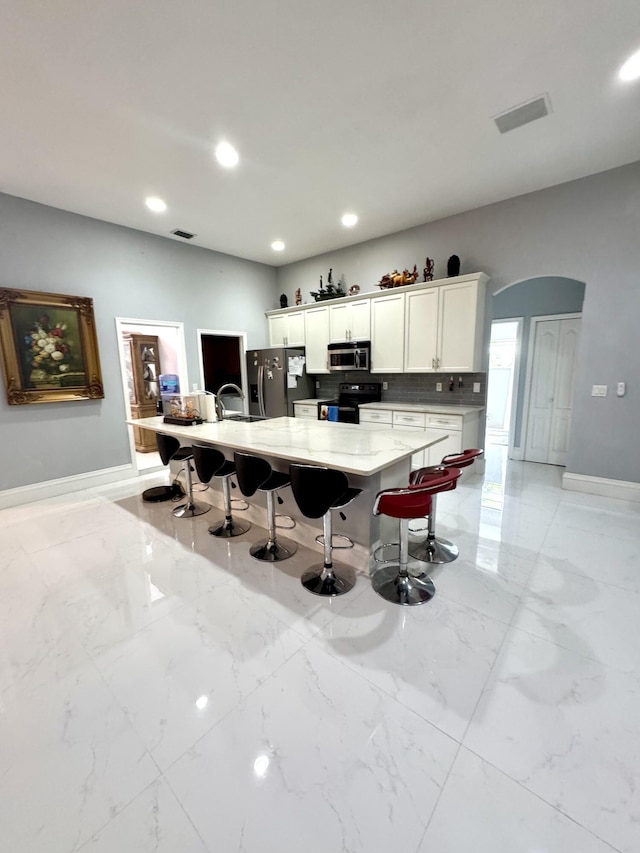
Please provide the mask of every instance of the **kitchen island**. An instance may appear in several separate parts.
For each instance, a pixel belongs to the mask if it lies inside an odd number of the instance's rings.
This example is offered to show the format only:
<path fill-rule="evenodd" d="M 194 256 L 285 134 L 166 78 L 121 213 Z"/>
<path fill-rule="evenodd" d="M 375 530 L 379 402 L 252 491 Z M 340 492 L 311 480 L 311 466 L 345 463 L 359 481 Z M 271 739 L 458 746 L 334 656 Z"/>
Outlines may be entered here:
<path fill-rule="evenodd" d="M 381 542 L 396 539 L 395 523 L 387 519 L 373 517 L 371 513 L 375 496 L 381 489 L 406 485 L 409 479 L 412 455 L 447 438 L 435 430 L 413 431 L 398 429 L 361 429 L 358 425 L 284 417 L 248 423 L 230 418 L 220 422 L 189 426 L 165 424 L 161 416 L 126 422 L 137 427 L 176 436 L 184 446 L 195 443 L 214 445 L 223 451 L 228 459 L 232 459 L 234 449 L 266 458 L 275 470 L 286 472 L 291 463 L 319 465 L 343 471 L 348 475 L 350 485 L 364 491 L 345 511 L 346 521 L 335 512 L 334 532 L 349 536 L 355 543 L 353 550 L 342 550 L 337 558 L 368 572 L 372 550 Z M 278 511 L 295 519 L 295 529 L 287 531 L 286 535 L 307 547 L 318 549 L 315 539 L 321 529 L 321 521 L 304 518 L 299 511 L 288 488 L 278 492 L 285 502 Z M 249 499 L 250 508 L 246 515 L 255 524 L 265 527 L 265 496 L 258 493 Z M 204 497 L 217 506 L 223 506 L 219 481 L 214 478 L 208 491 L 197 495 L 200 500 Z M 253 538 L 251 531 L 239 541 Z M 175 463 L 174 472 L 180 467 Z"/>

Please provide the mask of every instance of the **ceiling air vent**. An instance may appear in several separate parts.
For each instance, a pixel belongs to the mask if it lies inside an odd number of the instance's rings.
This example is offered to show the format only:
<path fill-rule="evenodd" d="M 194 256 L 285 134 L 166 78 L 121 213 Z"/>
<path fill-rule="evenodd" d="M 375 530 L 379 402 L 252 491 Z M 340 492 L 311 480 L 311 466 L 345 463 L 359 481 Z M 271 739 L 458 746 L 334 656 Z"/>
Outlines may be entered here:
<path fill-rule="evenodd" d="M 550 111 L 550 107 L 547 95 L 543 95 L 523 104 L 509 110 L 493 118 L 501 134 L 503 134 L 519 127 L 548 115 Z"/>
<path fill-rule="evenodd" d="M 175 229 L 169 233 L 189 241 L 190 240 L 197 236 L 196 234 L 179 229 Z"/>

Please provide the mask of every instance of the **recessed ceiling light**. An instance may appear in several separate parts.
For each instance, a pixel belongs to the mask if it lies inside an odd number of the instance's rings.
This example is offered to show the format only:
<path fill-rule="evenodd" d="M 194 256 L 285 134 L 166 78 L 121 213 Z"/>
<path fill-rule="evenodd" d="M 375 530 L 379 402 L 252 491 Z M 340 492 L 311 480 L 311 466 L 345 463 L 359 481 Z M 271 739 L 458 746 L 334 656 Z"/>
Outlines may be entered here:
<path fill-rule="evenodd" d="M 285 245 L 283 241 L 279 240 L 276 240 L 271 243 L 271 248 L 275 251 L 282 251 L 285 249 Z"/>
<path fill-rule="evenodd" d="M 353 213 L 347 213 L 343 215 L 341 222 L 342 221 L 343 226 L 348 227 L 353 227 L 358 221 L 358 216 Z"/>
<path fill-rule="evenodd" d="M 162 199 L 155 197 L 148 197 L 145 202 L 147 207 L 154 212 L 158 213 L 162 213 L 166 211 L 167 207 L 166 203 Z"/>
<path fill-rule="evenodd" d="M 226 168 L 231 168 L 236 166 L 239 161 L 239 155 L 235 148 L 230 144 L 226 142 L 220 142 L 215 150 L 215 156 L 220 165 Z"/>
<path fill-rule="evenodd" d="M 637 51 L 626 61 L 620 69 L 619 74 L 620 79 L 626 82 L 636 80 L 640 75 L 640 51 Z"/>

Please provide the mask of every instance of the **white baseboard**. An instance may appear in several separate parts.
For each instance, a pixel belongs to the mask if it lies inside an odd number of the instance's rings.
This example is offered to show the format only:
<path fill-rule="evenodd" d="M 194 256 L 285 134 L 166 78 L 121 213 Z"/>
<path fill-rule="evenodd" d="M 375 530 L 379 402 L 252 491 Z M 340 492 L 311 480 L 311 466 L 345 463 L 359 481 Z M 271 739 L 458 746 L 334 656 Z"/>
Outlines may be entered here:
<path fill-rule="evenodd" d="M 508 458 L 517 461 L 523 461 L 524 457 L 524 451 L 522 447 L 508 447 Z"/>
<path fill-rule="evenodd" d="M 623 481 L 564 472 L 562 480 L 562 488 L 568 490 L 614 498 L 635 502 L 640 502 L 640 483 L 628 481 Z"/>
<path fill-rule="evenodd" d="M 84 473 L 28 485 L 11 489 L 0 491 L 0 509 L 8 508 L 81 490 L 137 477 L 138 472 L 132 463 Z"/>

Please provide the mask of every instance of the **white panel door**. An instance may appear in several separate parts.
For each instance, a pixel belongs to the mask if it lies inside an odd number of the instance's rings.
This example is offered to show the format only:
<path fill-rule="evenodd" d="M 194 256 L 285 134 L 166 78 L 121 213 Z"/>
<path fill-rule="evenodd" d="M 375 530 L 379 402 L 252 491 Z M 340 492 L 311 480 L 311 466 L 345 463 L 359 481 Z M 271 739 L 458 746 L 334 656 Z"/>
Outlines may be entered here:
<path fill-rule="evenodd" d="M 329 339 L 329 310 L 327 306 L 305 309 L 306 368 L 307 374 L 324 374 L 329 373 L 327 363 L 328 359 L 327 350 Z"/>
<path fill-rule="evenodd" d="M 477 283 L 473 281 L 439 287 L 440 294 L 439 317 L 439 359 L 438 370 L 443 371 L 473 371 L 479 368 L 474 364 L 476 325 L 477 291 Z"/>
<path fill-rule="evenodd" d="M 575 372 L 578 346 L 579 342 L 581 322 L 580 318 L 573 318 L 560 321 L 560 332 L 558 344 L 558 354 L 556 370 L 548 463 L 560 465 L 565 465 L 570 430 L 573 399 L 573 379 Z"/>
<path fill-rule="evenodd" d="M 533 345 L 529 401 L 524 460 L 559 465 L 564 464 L 571 420 L 573 379 L 580 328 L 580 318 L 546 320 L 535 323 L 535 336 Z"/>
<path fill-rule="evenodd" d="M 405 371 L 410 372 L 433 372 L 436 368 L 438 321 L 439 288 L 434 287 L 420 292 L 406 294 L 405 311 Z"/>
<path fill-rule="evenodd" d="M 404 294 L 394 294 L 372 299 L 371 314 L 371 373 L 401 373 L 404 369 Z"/>

